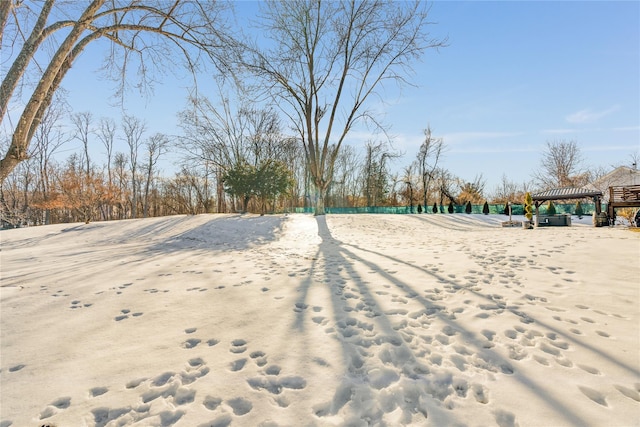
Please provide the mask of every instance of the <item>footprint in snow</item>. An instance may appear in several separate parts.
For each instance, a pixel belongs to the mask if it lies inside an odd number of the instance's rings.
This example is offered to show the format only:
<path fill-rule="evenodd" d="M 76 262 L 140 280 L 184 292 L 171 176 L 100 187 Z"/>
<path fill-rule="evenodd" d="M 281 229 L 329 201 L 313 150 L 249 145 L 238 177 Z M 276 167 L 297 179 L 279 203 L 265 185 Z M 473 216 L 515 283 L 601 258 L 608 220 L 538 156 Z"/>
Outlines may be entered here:
<path fill-rule="evenodd" d="M 292 310 L 295 312 L 300 313 L 304 310 L 308 308 L 308 305 L 301 302 L 299 302 L 295 304 L 295 308 Z"/>
<path fill-rule="evenodd" d="M 127 309 L 122 309 L 120 314 L 113 319 L 118 322 L 129 318 L 129 315 L 136 317 L 142 316 L 143 314 L 144 313 L 140 312 L 131 313 L 131 310 Z"/>
<path fill-rule="evenodd" d="M 246 399 L 241 397 L 236 397 L 225 402 L 232 408 L 234 415 L 239 416 L 244 415 L 248 413 L 253 409 L 253 405 L 250 401 Z"/>
<path fill-rule="evenodd" d="M 247 360 L 246 358 L 242 358 L 231 362 L 230 367 L 230 371 L 235 372 L 241 371 L 244 367 L 246 364 Z"/>
<path fill-rule="evenodd" d="M 594 389 L 588 387 L 582 386 L 578 386 L 579 389 L 583 394 L 594 402 L 602 406 L 608 407 L 608 404 L 604 395 L 598 391 Z"/>
<path fill-rule="evenodd" d="M 264 352 L 260 351 L 255 351 L 250 354 L 251 359 L 253 359 L 259 367 L 265 366 L 267 364 L 267 360 L 266 355 Z"/>
<path fill-rule="evenodd" d="M 126 383 L 125 387 L 127 388 L 125 389 L 133 389 L 137 387 L 142 383 L 148 379 L 146 378 L 137 378 Z"/>
<path fill-rule="evenodd" d="M 68 408 L 71 404 L 71 397 L 61 397 L 54 401 L 43 410 L 40 414 L 40 419 L 45 419 L 50 417 L 56 414 L 59 410 L 63 410 Z"/>
<path fill-rule="evenodd" d="M 71 304 L 70 308 L 73 309 L 87 308 L 92 306 L 93 305 L 92 303 L 88 303 L 82 304 L 83 303 L 79 300 L 75 300 L 71 302 Z"/>
<path fill-rule="evenodd" d="M 625 387 L 621 385 L 614 385 L 615 388 L 622 394 L 627 397 L 636 401 L 636 402 L 640 402 L 640 394 L 638 391 Z"/>
<path fill-rule="evenodd" d="M 108 388 L 106 387 L 95 387 L 91 389 L 90 388 L 89 393 L 90 397 L 97 397 L 102 395 L 108 392 Z"/>
<path fill-rule="evenodd" d="M 489 402 L 488 393 L 487 389 L 483 386 L 480 384 L 473 384 L 471 387 L 472 393 L 476 401 L 482 404 L 486 404 Z"/>
<path fill-rule="evenodd" d="M 515 418 L 514 414 L 510 412 L 502 410 L 495 410 L 494 414 L 496 421 L 499 427 L 515 427 L 518 425 Z"/>
<path fill-rule="evenodd" d="M 238 354 L 242 353 L 246 351 L 247 347 L 246 348 L 247 341 L 243 339 L 236 339 L 232 341 L 230 350 L 229 350 L 231 353 Z"/>
<path fill-rule="evenodd" d="M 581 364 L 576 365 L 581 369 L 593 375 L 601 375 L 601 372 L 597 369 L 593 367 L 587 365 Z"/>
<path fill-rule="evenodd" d="M 183 341 L 182 347 L 188 349 L 190 349 L 196 347 L 201 341 L 200 339 L 192 338 L 194 339 L 189 339 L 184 342 Z"/>

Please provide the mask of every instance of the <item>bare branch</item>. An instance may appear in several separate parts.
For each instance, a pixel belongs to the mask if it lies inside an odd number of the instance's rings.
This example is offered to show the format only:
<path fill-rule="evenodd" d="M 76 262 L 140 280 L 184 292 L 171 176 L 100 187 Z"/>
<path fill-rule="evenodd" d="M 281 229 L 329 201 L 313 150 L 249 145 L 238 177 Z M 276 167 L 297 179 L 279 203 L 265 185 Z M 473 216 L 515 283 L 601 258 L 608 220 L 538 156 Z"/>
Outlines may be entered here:
<path fill-rule="evenodd" d="M 225 8 L 223 3 L 210 0 L 175 0 L 170 3 L 160 0 L 94 0 L 88 4 L 79 3 L 75 9 L 67 4 L 60 6 L 55 14 L 56 0 L 44 0 L 40 6 L 39 15 L 17 53 L 7 74 L 3 79 L 0 94 L 0 122 L 7 116 L 8 107 L 19 83 L 32 74 L 37 84 L 15 127 L 11 144 L 0 164 L 0 182 L 4 179 L 19 162 L 25 159 L 30 141 L 45 111 L 66 74 L 79 54 L 93 41 L 101 38 L 111 41 L 111 53 L 107 58 L 107 71 L 111 70 L 121 83 L 118 93 L 123 94 L 129 75 L 127 71 L 131 61 L 137 57 L 140 65 L 141 90 L 153 86 L 152 67 L 159 73 L 166 73 L 168 63 L 178 65 L 177 61 L 181 56 L 195 83 L 195 74 L 201 64 L 207 62 L 224 71 L 229 71 L 232 56 L 229 49 L 234 43 L 221 13 Z M 30 66 L 35 62 L 34 58 L 45 40 L 50 41 L 55 51 L 44 70 Z M 4 1 L 0 13 L 3 35 L 13 6 L 12 1 Z M 13 34 L 23 31 L 21 25 L 28 26 L 28 22 L 17 18 Z M 54 38 L 55 34 L 65 34 L 60 43 Z M 67 19 L 75 12 L 79 12 L 77 19 Z M 55 21 L 45 27 L 51 15 Z M 65 18 L 60 20 L 55 20 L 57 14 Z M 176 49 L 181 55 L 175 55 Z"/>

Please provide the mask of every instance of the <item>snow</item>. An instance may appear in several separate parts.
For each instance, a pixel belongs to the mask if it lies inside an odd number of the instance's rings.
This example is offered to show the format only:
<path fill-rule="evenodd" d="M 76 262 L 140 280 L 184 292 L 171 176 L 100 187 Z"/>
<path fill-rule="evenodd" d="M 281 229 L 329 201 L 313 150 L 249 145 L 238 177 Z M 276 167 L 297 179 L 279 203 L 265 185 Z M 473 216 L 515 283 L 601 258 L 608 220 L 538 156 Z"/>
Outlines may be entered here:
<path fill-rule="evenodd" d="M 592 228 L 590 217 L 571 226 L 530 229 L 500 227 L 504 215 L 329 215 L 322 217 L 296 214 L 283 216 L 221 215 L 182 216 L 100 223 L 57 225 L 1 231 L 0 426 L 283 426 L 640 426 L 640 235 L 621 227 Z"/>

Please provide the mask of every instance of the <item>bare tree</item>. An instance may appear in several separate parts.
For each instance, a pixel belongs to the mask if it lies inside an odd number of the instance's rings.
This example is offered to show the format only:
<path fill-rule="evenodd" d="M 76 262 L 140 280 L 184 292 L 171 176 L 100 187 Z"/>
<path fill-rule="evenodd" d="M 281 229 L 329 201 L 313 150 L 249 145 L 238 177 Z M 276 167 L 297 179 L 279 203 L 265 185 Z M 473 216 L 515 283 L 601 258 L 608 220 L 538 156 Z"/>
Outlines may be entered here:
<path fill-rule="evenodd" d="M 490 197 L 490 203 L 503 204 L 524 201 L 525 194 L 532 191 L 533 186 L 532 182 L 523 182 L 521 185 L 509 180 L 506 174 L 503 174 L 500 182 L 494 189 Z"/>
<path fill-rule="evenodd" d="M 26 159 L 31 139 L 54 95 L 77 58 L 93 41 L 100 39 L 108 41 L 110 50 L 105 54 L 107 75 L 120 81 L 117 93 L 122 94 L 132 73 L 128 70 L 138 64 L 137 75 L 141 77 L 140 88 L 147 89 L 155 78 L 153 70 L 163 73 L 174 66 L 185 65 L 194 75 L 201 63 L 212 62 L 220 69 L 224 68 L 230 56 L 232 41 L 222 13 L 225 9 L 225 3 L 211 0 L 93 0 L 89 2 L 67 2 L 52 0 L 29 3 L 18 0 L 2 0 L 0 4 L 0 36 L 3 52 L 16 52 L 9 57 L 10 67 L 3 78 L 0 90 L 0 121 L 8 117 L 12 98 L 16 106 L 24 102 L 20 90 L 28 90 L 26 105 L 14 122 L 11 142 L 4 156 L 0 161 L 0 183 L 18 163 Z"/>
<path fill-rule="evenodd" d="M 440 206 L 444 205 L 445 198 L 447 199 L 455 205 L 459 204 L 457 199 L 455 195 L 456 191 L 455 188 L 457 184 L 458 180 L 452 173 L 447 170 L 439 168 L 435 172 L 436 180 L 438 187 L 439 192 L 439 196 Z"/>
<path fill-rule="evenodd" d="M 506 174 L 503 174 L 500 182 L 495 188 L 491 197 L 491 203 L 505 203 L 515 201 L 517 197 L 518 191 L 518 185 L 514 182 L 509 180 Z"/>
<path fill-rule="evenodd" d="M 292 209 L 298 206 L 304 206 L 304 197 L 306 189 L 305 183 L 308 175 L 305 161 L 304 160 L 304 153 L 301 142 L 298 138 L 290 137 L 283 141 L 284 150 L 282 159 L 290 168 L 293 178 L 293 184 L 290 191 L 290 204 L 288 207 Z"/>
<path fill-rule="evenodd" d="M 383 204 L 389 191 L 390 177 L 389 164 L 389 160 L 399 157 L 399 155 L 390 151 L 388 145 L 383 142 L 376 143 L 368 142 L 365 148 L 365 157 L 363 163 L 361 178 L 363 185 L 363 195 L 366 201 L 366 206 L 377 206 Z"/>
<path fill-rule="evenodd" d="M 35 162 L 30 159 L 20 164 L 13 176 L 3 182 L 0 187 L 0 220 L 1 226 L 10 226 L 15 227 L 28 224 L 31 222 L 29 207 L 32 201 L 31 196 L 36 188 L 38 175 Z"/>
<path fill-rule="evenodd" d="M 49 207 L 52 172 L 53 167 L 52 163 L 55 152 L 71 139 L 63 130 L 60 123 L 61 118 L 67 113 L 64 102 L 57 102 L 48 107 L 43 116 L 41 124 L 36 131 L 34 135 L 34 152 L 31 156 L 37 161 L 39 174 L 38 189 L 40 194 L 38 195 L 37 202 L 44 210 L 44 224 L 51 224 L 51 210 Z"/>
<path fill-rule="evenodd" d="M 56 182 L 58 194 L 55 204 L 57 208 L 66 210 L 68 213 L 68 220 L 74 221 L 81 220 L 88 223 L 94 219 L 96 215 L 105 204 L 111 203 L 110 193 L 106 187 L 104 178 L 101 172 L 92 167 L 87 171 L 85 169 L 85 161 L 78 155 L 74 153 L 68 159 L 65 165 L 57 171 Z"/>
<path fill-rule="evenodd" d="M 256 107 L 240 93 L 236 94 L 237 104 L 233 104 L 223 89 L 219 87 L 220 101 L 217 105 L 205 97 L 191 98 L 189 108 L 180 113 L 180 125 L 184 132 L 179 143 L 186 160 L 212 172 L 217 182 L 217 194 L 219 212 L 223 211 L 222 201 L 226 198 L 222 184 L 222 179 L 229 170 L 239 168 L 246 163 L 256 167 L 266 161 L 279 160 L 291 165 L 290 159 L 292 138 L 282 134 L 280 118 L 273 109 Z"/>
<path fill-rule="evenodd" d="M 97 137 L 103 145 L 106 151 L 105 153 L 107 157 L 106 162 L 108 184 L 108 188 L 112 190 L 114 189 L 113 175 L 112 170 L 113 153 L 116 131 L 116 125 L 114 120 L 110 118 L 103 118 L 100 119 L 98 127 L 95 132 Z M 111 205 L 107 209 L 106 215 L 107 219 L 111 219 L 112 213 Z"/>
<path fill-rule="evenodd" d="M 167 136 L 163 134 L 157 133 L 150 137 L 145 144 L 146 152 L 147 156 L 145 170 L 146 175 L 145 186 L 143 201 L 143 217 L 147 219 L 149 212 L 149 195 L 150 187 L 156 166 L 159 159 L 162 155 L 166 153 L 169 144 L 169 140 Z"/>
<path fill-rule="evenodd" d="M 416 159 L 417 166 L 421 181 L 422 187 L 422 195 L 425 208 L 428 206 L 429 192 L 433 182 L 436 177 L 435 174 L 437 170 L 439 161 L 444 149 L 444 142 L 442 138 L 434 138 L 429 125 L 424 131 L 425 137 L 424 141 L 421 146 Z"/>
<path fill-rule="evenodd" d="M 413 210 L 415 196 L 417 195 L 415 191 L 416 185 L 415 164 L 410 164 L 404 168 L 402 182 L 403 180 L 405 190 L 403 193 L 404 198 L 409 201 L 410 209 L 409 213 L 414 213 L 414 208 Z"/>
<path fill-rule="evenodd" d="M 199 168 L 190 168 L 187 166 L 183 166 L 182 170 L 176 174 L 174 178 L 168 181 L 164 187 L 164 199 L 168 212 L 175 214 L 188 214 L 195 215 L 202 212 L 210 212 L 212 208 L 212 202 L 213 200 L 209 191 L 208 178 L 208 172 Z"/>
<path fill-rule="evenodd" d="M 277 159 L 281 158 L 286 146 L 285 139 L 282 134 L 280 120 L 277 114 L 271 109 L 260 109 L 243 107 L 239 112 L 239 117 L 243 123 L 243 127 L 247 127 L 246 134 L 247 140 L 243 142 L 248 145 L 248 154 L 252 157 L 251 162 L 256 166 L 262 161 L 268 159 Z"/>
<path fill-rule="evenodd" d="M 222 183 L 222 178 L 227 167 L 243 157 L 237 141 L 241 140 L 233 124 L 232 118 L 234 117 L 228 97 L 221 96 L 222 107 L 218 108 L 205 97 L 190 97 L 189 102 L 189 108 L 180 113 L 180 126 L 183 130 L 179 143 L 184 159 L 185 165 L 184 177 L 176 178 L 176 185 L 187 181 L 189 176 L 193 176 L 194 165 L 199 166 L 207 172 L 205 178 L 208 188 L 208 175 L 213 174 L 215 181 L 218 206 L 216 212 L 225 212 L 224 205 L 225 195 Z"/>
<path fill-rule="evenodd" d="M 345 145 L 341 151 L 336 160 L 333 183 L 330 187 L 333 193 L 335 206 L 355 206 L 357 201 L 355 197 L 360 191 L 364 184 L 358 180 L 358 173 L 362 168 L 362 161 L 353 146 Z M 339 204 L 335 204 L 337 200 Z M 351 200 L 348 199 L 351 195 Z"/>
<path fill-rule="evenodd" d="M 556 141 L 547 141 L 546 150 L 543 154 L 541 161 L 540 168 L 535 174 L 535 179 L 540 186 L 546 189 L 562 187 L 581 186 L 587 184 L 589 180 L 589 176 L 582 167 L 583 159 L 578 145 L 576 141 L 571 141 L 560 140 Z"/>
<path fill-rule="evenodd" d="M 123 123 L 122 125 L 126 143 L 129 148 L 129 163 L 131 175 L 132 204 L 131 209 L 131 218 L 137 218 L 137 207 L 139 187 L 138 180 L 138 161 L 139 149 L 142 143 L 142 137 L 146 129 L 145 123 L 137 117 L 125 115 L 123 118 Z"/>
<path fill-rule="evenodd" d="M 316 191 L 316 214 L 324 214 L 324 195 L 333 178 L 334 165 L 340 149 L 348 133 L 356 124 L 364 119 L 378 125 L 371 112 L 366 110 L 367 102 L 386 80 L 400 84 L 407 83 L 406 76 L 412 61 L 420 59 L 427 49 L 443 46 L 443 41 L 430 39 L 426 33 L 428 9 L 423 2 L 351 1 L 280 1 L 268 3 L 263 16 L 265 36 L 275 41 L 272 48 L 245 48 L 249 54 L 243 63 L 262 81 L 277 104 L 289 118 L 303 142 L 307 161 Z"/>
<path fill-rule="evenodd" d="M 85 171 L 88 176 L 91 168 L 90 164 L 91 164 L 89 152 L 89 136 L 93 131 L 91 127 L 93 119 L 92 113 L 88 111 L 72 114 L 71 120 L 75 128 L 75 133 L 74 138 L 78 139 L 82 144 L 84 153 L 83 158 L 85 165 Z"/>
<path fill-rule="evenodd" d="M 214 176 L 216 183 L 216 191 L 218 203 L 217 212 L 225 212 L 224 205 L 225 196 L 222 179 L 227 169 L 246 160 L 247 154 L 245 141 L 246 131 L 242 117 L 232 106 L 228 96 L 225 96 L 221 88 L 219 88 L 221 101 L 219 106 L 214 105 L 207 97 L 193 97 L 189 99 L 190 103 L 189 108 L 180 113 L 180 126 L 183 130 L 183 134 L 179 141 L 185 160 L 190 165 L 187 169 L 191 171 L 194 165 L 198 165 Z M 186 172 L 184 176 L 190 176 Z"/>
<path fill-rule="evenodd" d="M 460 204 L 464 204 L 467 202 L 471 202 L 473 204 L 481 204 L 484 200 L 484 194 L 486 183 L 486 181 L 481 174 L 475 176 L 473 181 L 469 182 L 469 181 L 460 180 L 459 183 L 460 192 L 458 196 L 458 201 Z"/>
<path fill-rule="evenodd" d="M 128 186 L 129 176 L 128 178 L 127 166 L 128 162 L 126 153 L 116 152 L 114 156 L 113 167 L 114 177 L 117 181 L 117 193 L 115 196 L 116 202 L 118 209 L 118 219 L 123 219 L 127 217 L 127 212 Z"/>
<path fill-rule="evenodd" d="M 640 162 L 640 151 L 635 151 L 629 155 L 631 166 L 634 170 L 637 170 L 639 162 Z"/>

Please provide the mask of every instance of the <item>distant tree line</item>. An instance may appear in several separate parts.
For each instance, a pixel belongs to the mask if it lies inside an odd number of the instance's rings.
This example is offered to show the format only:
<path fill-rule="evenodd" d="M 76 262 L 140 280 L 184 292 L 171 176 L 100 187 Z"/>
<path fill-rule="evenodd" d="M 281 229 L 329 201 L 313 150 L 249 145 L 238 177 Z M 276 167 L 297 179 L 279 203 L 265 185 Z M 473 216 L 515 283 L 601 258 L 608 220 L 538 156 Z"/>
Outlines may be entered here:
<path fill-rule="evenodd" d="M 0 187 L 0 200 L 3 223 L 36 225 L 63 222 L 112 220 L 181 214 L 244 212 L 285 212 L 297 208 L 314 206 L 313 184 L 300 140 L 286 134 L 276 111 L 251 109 L 247 103 L 236 111 L 229 102 L 215 105 L 205 98 L 193 99 L 181 115 L 182 135 L 170 136 L 151 132 L 140 118 L 124 115 L 119 122 L 108 118 L 95 119 L 89 112 L 71 114 L 73 128 L 63 128 L 64 103 L 54 103 L 43 116 L 42 123 L 34 135 L 34 146 L 28 159 L 20 163 Z M 344 146 L 336 160 L 333 179 L 324 196 L 326 207 L 403 206 L 420 206 L 415 212 L 452 212 L 455 206 L 481 205 L 487 201 L 493 204 L 522 203 L 525 193 L 535 188 L 544 188 L 544 183 L 512 183 L 506 175 L 492 192 L 488 192 L 483 175 L 477 175 L 473 181 L 462 180 L 439 165 L 445 145 L 442 139 L 434 138 L 429 127 L 414 162 L 400 174 L 392 172 L 394 162 L 399 156 L 388 143 L 370 141 L 360 152 L 351 146 Z M 164 176 L 160 164 L 174 160 L 178 171 L 172 176 Z M 60 155 L 74 139 L 80 149 L 61 160 Z M 91 146 L 101 146 L 100 155 L 92 154 Z"/>
<path fill-rule="evenodd" d="M 63 222 L 110 220 L 181 214 L 243 212 L 280 212 L 314 205 L 313 184 L 300 140 L 285 134 L 278 116 L 273 110 L 260 110 L 244 107 L 234 110 L 230 103 L 215 105 L 205 98 L 193 99 L 181 115 L 182 135 L 176 136 L 152 133 L 141 119 L 126 114 L 119 122 L 109 118 L 95 119 L 89 111 L 71 114 L 73 128 L 63 127 L 62 117 L 69 114 L 63 102 L 54 103 L 46 111 L 35 135 L 33 148 L 28 158 L 19 164 L 0 186 L 0 201 L 3 223 L 36 225 Z M 392 174 L 392 161 L 399 156 L 384 142 L 368 142 L 363 153 L 346 145 L 336 159 L 333 179 L 324 196 L 328 206 L 392 206 L 407 203 L 409 198 L 397 174 Z M 437 184 L 450 179 L 451 175 L 433 167 L 428 200 L 442 198 Z M 164 176 L 160 165 L 172 159 L 178 171 L 171 177 Z M 80 149 L 64 158 L 60 156 L 74 140 L 80 143 Z M 89 147 L 101 146 L 100 155 Z"/>

